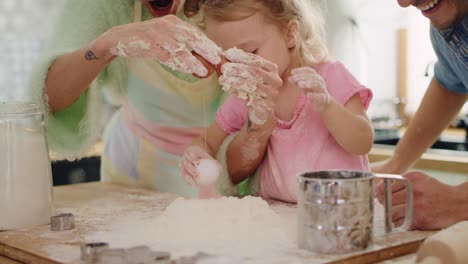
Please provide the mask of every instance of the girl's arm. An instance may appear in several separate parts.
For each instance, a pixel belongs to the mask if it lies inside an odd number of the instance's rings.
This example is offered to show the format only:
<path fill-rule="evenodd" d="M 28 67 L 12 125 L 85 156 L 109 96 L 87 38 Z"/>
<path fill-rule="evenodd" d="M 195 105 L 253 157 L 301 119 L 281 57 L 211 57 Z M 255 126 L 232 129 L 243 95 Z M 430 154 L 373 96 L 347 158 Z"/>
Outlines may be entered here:
<path fill-rule="evenodd" d="M 198 138 L 190 145 L 194 146 L 198 146 L 206 150 L 206 151 L 211 157 L 215 157 L 222 143 L 228 135 L 227 133 L 222 130 L 216 122 L 214 122 L 211 126 L 207 128 L 205 134 L 203 134 Z"/>
<path fill-rule="evenodd" d="M 343 106 L 338 103 L 332 98 L 330 98 L 330 102 L 320 114 L 324 123 L 339 145 L 349 152 L 358 155 L 364 155 L 369 152 L 373 144 L 373 128 L 367 116 L 359 95 L 356 94 Z"/>
<path fill-rule="evenodd" d="M 369 152 L 373 144 L 373 129 L 371 124 L 367 117 L 364 107 L 358 94 L 353 95 L 344 106 L 340 104 L 333 98 L 329 94 L 325 83 L 321 76 L 311 67 L 302 67 L 291 70 L 292 75 L 289 79 L 290 82 L 295 83 L 299 88 L 303 88 L 312 104 L 314 111 L 319 113 L 325 125 L 340 146 L 350 153 L 358 155 L 363 155 Z"/>

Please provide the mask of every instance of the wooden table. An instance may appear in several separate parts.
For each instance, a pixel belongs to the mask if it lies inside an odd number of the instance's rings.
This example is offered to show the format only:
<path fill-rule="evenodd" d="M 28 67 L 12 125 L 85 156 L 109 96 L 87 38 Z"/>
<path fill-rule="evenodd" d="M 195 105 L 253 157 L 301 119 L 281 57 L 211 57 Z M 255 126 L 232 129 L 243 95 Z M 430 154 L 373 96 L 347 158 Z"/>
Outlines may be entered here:
<path fill-rule="evenodd" d="M 109 219 L 117 219 L 121 216 L 139 212 L 146 210 L 162 211 L 178 196 L 173 194 L 159 193 L 146 190 L 132 188 L 106 183 L 88 183 L 74 185 L 54 187 L 54 205 L 58 213 L 71 212 L 75 215 L 76 227 L 73 231 L 56 232 L 50 231 L 50 226 L 41 226 L 19 230 L 0 232 L 0 263 L 30 263 L 35 264 L 70 263 L 81 263 L 79 244 L 93 241 L 86 241 L 86 234 L 104 229 Z M 308 253 L 303 255 L 304 261 L 308 263 L 373 263 L 397 257 L 415 252 L 420 243 L 431 233 L 418 231 L 396 233 L 385 235 L 383 231 L 383 217 L 381 207 L 376 214 L 374 244 L 364 251 L 346 255 L 319 255 Z M 282 217 L 295 219 L 295 208 L 281 203 L 275 203 L 270 206 Z"/>

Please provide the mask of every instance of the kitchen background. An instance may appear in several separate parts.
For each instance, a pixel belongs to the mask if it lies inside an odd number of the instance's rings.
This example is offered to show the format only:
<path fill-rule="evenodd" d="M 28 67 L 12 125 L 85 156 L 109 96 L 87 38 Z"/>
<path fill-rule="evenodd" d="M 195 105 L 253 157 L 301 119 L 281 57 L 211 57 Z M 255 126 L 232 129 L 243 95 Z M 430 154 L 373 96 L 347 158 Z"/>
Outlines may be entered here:
<path fill-rule="evenodd" d="M 368 113 L 373 118 L 383 117 L 396 118 L 395 105 L 401 103 L 406 104 L 405 110 L 410 114 L 416 109 L 432 75 L 432 68 L 435 61 L 435 55 L 431 48 L 428 32 L 428 21 L 413 8 L 404 9 L 399 7 L 396 1 L 354 0 L 326 0 L 328 11 L 328 27 L 329 45 L 334 57 L 343 62 L 355 75 L 359 80 L 374 91 L 374 99 Z M 41 51 L 45 47 L 48 35 L 53 31 L 54 22 L 59 14 L 63 1 L 43 0 L 1 0 L 0 5 L 0 54 L 0 92 L 0 100 L 26 100 L 24 91 L 31 68 Z M 405 98 L 397 98 L 397 53 L 398 29 L 407 28 L 407 89 Z"/>
<path fill-rule="evenodd" d="M 433 74 L 433 66 L 436 59 L 429 40 L 429 22 L 414 8 L 402 8 L 393 0 L 325 0 L 328 11 L 328 28 L 329 46 L 334 57 L 343 62 L 359 81 L 372 89 L 375 95 L 368 112 L 376 128 L 396 128 L 403 124 L 405 116 L 414 114 Z M 53 31 L 54 23 L 59 15 L 63 1 L 49 0 L 1 0 L 0 8 L 0 101 L 11 100 L 27 100 L 25 93 L 29 73 L 32 66 L 46 45 L 47 37 Z M 80 181 L 92 173 L 98 173 L 99 158 L 91 157 L 78 162 L 54 162 L 54 169 L 70 170 L 71 175 L 63 183 Z M 61 184 L 58 179 L 54 184 Z"/>

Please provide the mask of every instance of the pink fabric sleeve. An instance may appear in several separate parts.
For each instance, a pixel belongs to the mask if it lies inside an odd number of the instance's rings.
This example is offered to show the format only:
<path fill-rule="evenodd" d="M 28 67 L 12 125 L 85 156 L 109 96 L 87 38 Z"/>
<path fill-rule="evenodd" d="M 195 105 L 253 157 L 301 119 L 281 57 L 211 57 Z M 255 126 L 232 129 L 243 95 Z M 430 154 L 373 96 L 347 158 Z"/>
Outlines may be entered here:
<path fill-rule="evenodd" d="M 233 95 L 230 95 L 224 103 L 217 111 L 215 115 L 215 121 L 222 130 L 227 133 L 230 134 L 239 130 L 242 128 L 247 119 L 247 115 L 248 111 L 247 107 L 244 101 Z"/>
<path fill-rule="evenodd" d="M 356 94 L 359 94 L 362 103 L 365 109 L 367 110 L 373 95 L 371 90 L 365 86 L 359 83 L 356 79 L 346 68 L 342 63 L 338 62 L 332 62 L 321 65 L 317 68 L 317 72 L 322 76 L 326 84 L 328 92 L 339 102 L 343 105 L 353 96 Z"/>

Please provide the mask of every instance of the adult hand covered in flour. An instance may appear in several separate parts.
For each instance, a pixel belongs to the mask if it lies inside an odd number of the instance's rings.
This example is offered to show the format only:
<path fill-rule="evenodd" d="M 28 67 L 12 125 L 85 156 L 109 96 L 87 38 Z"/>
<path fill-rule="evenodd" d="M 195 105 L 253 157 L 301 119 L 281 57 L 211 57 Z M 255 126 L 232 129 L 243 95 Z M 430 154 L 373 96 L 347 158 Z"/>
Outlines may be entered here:
<path fill-rule="evenodd" d="M 322 112 L 330 102 L 330 96 L 327 90 L 325 83 L 323 79 L 313 68 L 309 67 L 302 67 L 291 70 L 291 77 L 287 80 L 296 84 L 299 88 L 304 89 L 305 93 L 312 103 L 314 111 L 318 112 Z"/>
<path fill-rule="evenodd" d="M 183 157 L 180 163 L 180 174 L 189 184 L 198 186 L 202 185 L 209 185 L 215 182 L 219 175 L 222 169 L 221 165 L 218 161 L 214 159 L 201 147 L 196 145 L 192 145 L 185 150 Z"/>
<path fill-rule="evenodd" d="M 236 95 L 245 101 L 250 110 L 249 115 L 251 121 L 257 124 L 263 124 L 267 120 L 269 116 L 273 115 L 274 102 L 278 94 L 278 90 L 281 86 L 283 82 L 278 73 L 278 67 L 273 63 L 251 53 L 247 53 L 237 48 L 232 48 L 225 51 L 225 57 L 229 62 L 224 63 L 221 69 L 222 75 L 219 82 L 223 85 L 223 90 L 227 91 Z"/>
<path fill-rule="evenodd" d="M 125 57 L 152 58 L 162 63 L 175 70 L 189 74 L 195 74 L 199 76 L 206 76 L 208 72 L 205 66 L 192 55 L 191 51 L 195 52 L 212 64 L 215 65 L 219 64 L 221 60 L 220 56 L 221 50 L 215 43 L 210 40 L 201 32 L 192 26 L 173 15 L 168 15 L 163 17 L 153 19 L 143 22 L 124 25 L 115 27 L 109 30 L 96 40 L 94 44 L 106 50 L 106 57 L 118 56 Z"/>

